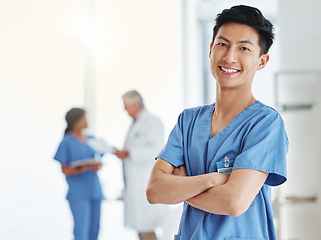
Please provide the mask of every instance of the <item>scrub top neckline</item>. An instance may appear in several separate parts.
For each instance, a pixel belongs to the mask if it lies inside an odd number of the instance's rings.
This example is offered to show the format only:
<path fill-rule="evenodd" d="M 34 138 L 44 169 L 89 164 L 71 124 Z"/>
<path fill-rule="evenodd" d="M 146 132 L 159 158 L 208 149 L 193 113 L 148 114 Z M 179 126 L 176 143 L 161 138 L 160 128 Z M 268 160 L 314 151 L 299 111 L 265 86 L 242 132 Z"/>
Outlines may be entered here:
<path fill-rule="evenodd" d="M 212 116 L 215 110 L 215 107 L 216 103 L 213 103 L 211 106 L 209 113 L 209 131 L 210 137 L 209 139 L 211 140 L 220 136 L 235 122 L 239 117 L 239 116 L 243 115 L 244 112 L 252 108 L 258 104 L 260 104 L 262 103 L 258 100 L 256 100 L 256 101 L 243 110 L 232 119 L 232 120 L 227 126 L 214 136 L 212 136 L 211 127 L 212 129 Z"/>

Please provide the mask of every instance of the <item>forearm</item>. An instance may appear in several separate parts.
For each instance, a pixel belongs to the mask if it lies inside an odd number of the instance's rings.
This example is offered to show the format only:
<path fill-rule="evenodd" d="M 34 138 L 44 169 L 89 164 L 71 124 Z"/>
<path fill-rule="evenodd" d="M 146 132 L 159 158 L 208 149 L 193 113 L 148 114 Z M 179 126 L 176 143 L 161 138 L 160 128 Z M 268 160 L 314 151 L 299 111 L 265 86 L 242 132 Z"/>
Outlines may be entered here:
<path fill-rule="evenodd" d="M 224 215 L 239 216 L 247 210 L 262 187 L 268 175 L 268 173 L 258 171 L 249 169 L 241 169 L 237 170 L 234 170 L 226 183 L 222 185 L 212 188 L 207 191 L 185 201 L 189 204 L 194 207 L 210 213 Z"/>
<path fill-rule="evenodd" d="M 182 202 L 195 196 L 207 190 L 213 186 L 213 182 L 210 174 L 201 175 L 189 177 L 184 177 L 173 175 L 174 174 L 165 173 L 160 170 L 153 170 L 152 175 L 149 182 L 147 190 L 147 197 L 149 202 L 153 204 L 157 203 L 168 204 L 174 204 Z"/>
<path fill-rule="evenodd" d="M 231 202 L 231 198 L 227 197 L 231 195 L 229 193 L 225 193 L 224 186 L 219 186 L 212 188 L 207 191 L 200 194 L 185 201 L 189 204 L 194 207 L 207 212 L 215 214 L 226 215 L 235 215 L 232 210 L 233 210 Z"/>
<path fill-rule="evenodd" d="M 64 165 L 62 165 L 62 172 L 67 176 L 69 176 L 81 173 L 87 170 L 88 170 L 88 166 L 75 167 L 71 167 Z"/>

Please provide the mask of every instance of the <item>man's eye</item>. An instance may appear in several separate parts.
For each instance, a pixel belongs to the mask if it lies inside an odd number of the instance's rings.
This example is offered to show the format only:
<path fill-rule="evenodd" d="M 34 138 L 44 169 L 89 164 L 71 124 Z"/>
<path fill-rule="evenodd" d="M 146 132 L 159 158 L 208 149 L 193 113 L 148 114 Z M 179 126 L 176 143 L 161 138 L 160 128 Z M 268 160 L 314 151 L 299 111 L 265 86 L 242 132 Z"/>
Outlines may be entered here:
<path fill-rule="evenodd" d="M 226 47 L 227 45 L 224 43 L 218 43 L 219 47 L 220 46 Z"/>
<path fill-rule="evenodd" d="M 249 51 L 250 49 L 246 47 L 241 47 L 240 49 L 244 51 Z"/>

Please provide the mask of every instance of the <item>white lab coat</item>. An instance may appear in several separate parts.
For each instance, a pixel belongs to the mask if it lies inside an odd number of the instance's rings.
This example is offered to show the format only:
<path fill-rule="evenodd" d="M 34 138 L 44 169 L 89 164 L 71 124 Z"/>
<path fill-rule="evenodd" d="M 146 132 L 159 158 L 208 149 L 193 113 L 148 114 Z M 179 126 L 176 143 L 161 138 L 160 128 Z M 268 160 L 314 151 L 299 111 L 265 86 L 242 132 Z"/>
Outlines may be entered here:
<path fill-rule="evenodd" d="M 153 166 L 155 162 L 155 158 L 163 146 L 164 142 L 164 130 L 163 125 L 160 119 L 150 113 L 145 109 L 143 109 L 132 123 L 129 129 L 125 140 L 124 149 L 129 150 L 129 157 L 124 160 L 124 166 L 125 188 L 124 196 L 125 206 L 125 225 L 140 232 L 152 231 L 157 227 L 161 225 L 166 213 L 167 206 L 161 205 L 152 205 L 148 203 L 146 196 L 146 190 L 149 177 Z"/>

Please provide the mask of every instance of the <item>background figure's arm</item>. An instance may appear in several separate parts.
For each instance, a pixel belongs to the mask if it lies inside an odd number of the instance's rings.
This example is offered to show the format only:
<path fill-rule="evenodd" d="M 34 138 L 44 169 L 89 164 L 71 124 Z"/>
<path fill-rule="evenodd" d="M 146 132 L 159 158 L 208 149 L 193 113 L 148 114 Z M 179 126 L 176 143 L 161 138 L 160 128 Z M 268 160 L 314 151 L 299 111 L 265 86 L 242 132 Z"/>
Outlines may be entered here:
<path fill-rule="evenodd" d="M 114 149 L 113 155 L 114 154 L 119 158 L 123 160 L 127 158 L 128 158 L 129 154 L 130 153 L 126 150 L 119 150 L 115 148 Z"/>
<path fill-rule="evenodd" d="M 173 174 L 175 166 L 162 159 L 158 158 L 155 164 L 151 173 L 146 193 L 148 201 L 153 204 L 157 203 L 170 204 L 174 204 L 182 202 L 195 196 L 215 186 L 225 183 L 229 176 L 217 173 L 211 173 L 202 175 L 194 176 L 178 176 Z"/>
<path fill-rule="evenodd" d="M 78 167 L 70 167 L 66 165 L 61 164 L 63 165 L 61 165 L 62 169 L 62 172 L 67 176 L 78 174 L 83 172 L 91 168 L 90 166 L 86 165 Z M 99 170 L 98 168 L 97 171 Z"/>
<path fill-rule="evenodd" d="M 192 206 L 207 212 L 224 215 L 238 216 L 245 212 L 249 207 L 260 190 L 268 177 L 268 173 L 250 169 L 238 169 L 233 171 L 228 180 L 225 184 L 209 189 L 208 191 L 200 194 L 186 201 L 186 202 Z"/>

